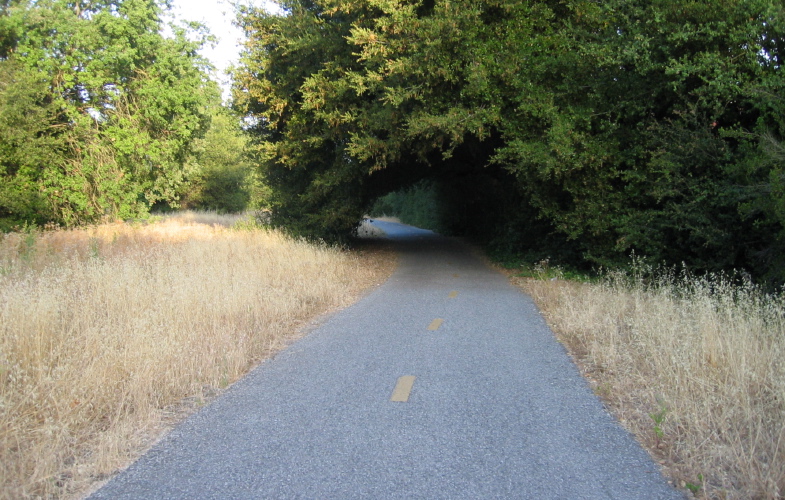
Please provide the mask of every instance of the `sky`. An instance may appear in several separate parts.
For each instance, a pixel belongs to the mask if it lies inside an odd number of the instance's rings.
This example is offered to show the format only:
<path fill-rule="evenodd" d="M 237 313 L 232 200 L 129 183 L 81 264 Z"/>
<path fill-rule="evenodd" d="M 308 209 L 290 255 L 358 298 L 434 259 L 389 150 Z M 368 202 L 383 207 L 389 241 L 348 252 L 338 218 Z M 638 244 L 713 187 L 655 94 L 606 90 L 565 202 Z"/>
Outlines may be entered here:
<path fill-rule="evenodd" d="M 229 0 L 173 0 L 173 14 L 177 20 L 192 21 L 197 21 L 206 25 L 212 34 L 220 39 L 215 47 L 206 46 L 201 53 L 211 61 L 216 68 L 215 78 L 222 86 L 224 99 L 228 99 L 229 79 L 225 72 L 230 65 L 238 61 L 240 49 L 240 41 L 243 37 L 242 30 L 232 25 L 234 18 L 234 12 Z M 274 12 L 277 7 L 274 3 L 268 0 L 239 0 L 240 4 L 265 8 Z"/>

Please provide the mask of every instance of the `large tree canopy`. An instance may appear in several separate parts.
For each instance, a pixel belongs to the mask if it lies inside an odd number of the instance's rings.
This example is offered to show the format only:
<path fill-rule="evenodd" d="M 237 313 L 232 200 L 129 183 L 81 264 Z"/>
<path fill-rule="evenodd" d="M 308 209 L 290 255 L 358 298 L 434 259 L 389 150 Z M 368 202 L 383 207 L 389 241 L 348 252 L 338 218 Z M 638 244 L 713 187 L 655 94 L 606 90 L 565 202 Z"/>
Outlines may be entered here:
<path fill-rule="evenodd" d="M 178 29 L 171 38 L 162 36 L 161 12 L 168 4 L 155 0 L 2 0 L 0 14 L 0 230 L 24 222 L 75 224 L 106 218 L 125 218 L 143 215 L 157 202 L 176 202 L 178 190 L 187 176 L 186 159 L 194 139 L 203 135 L 209 121 L 204 107 L 217 93 L 216 86 L 205 77 L 206 62 L 195 53 L 202 42 L 189 41 L 184 29 Z"/>
<path fill-rule="evenodd" d="M 657 261 L 684 262 L 704 270 L 744 267 L 760 275 L 782 281 L 785 208 L 783 141 L 785 134 L 785 7 L 776 0 L 729 0 L 706 2 L 679 0 L 523 0 L 283 0 L 283 16 L 246 8 L 240 21 L 249 36 L 244 60 L 236 75 L 235 103 L 250 118 L 258 155 L 274 192 L 274 221 L 303 234 L 332 238 L 347 234 L 377 196 L 431 177 L 443 185 L 456 227 L 518 252 L 551 241 L 586 263 L 613 264 L 633 251 Z"/>

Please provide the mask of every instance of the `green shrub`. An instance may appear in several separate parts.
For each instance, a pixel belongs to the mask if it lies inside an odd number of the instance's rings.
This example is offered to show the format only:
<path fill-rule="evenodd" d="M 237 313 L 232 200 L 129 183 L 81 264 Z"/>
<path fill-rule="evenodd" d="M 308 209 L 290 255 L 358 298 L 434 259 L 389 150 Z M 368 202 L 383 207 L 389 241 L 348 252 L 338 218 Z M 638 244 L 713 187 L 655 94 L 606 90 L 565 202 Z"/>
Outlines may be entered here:
<path fill-rule="evenodd" d="M 403 223 L 445 234 L 450 233 L 447 221 L 448 215 L 444 198 L 437 183 L 431 180 L 423 180 L 409 187 L 386 195 L 380 198 L 374 203 L 371 214 L 378 217 L 384 215 L 397 217 Z"/>

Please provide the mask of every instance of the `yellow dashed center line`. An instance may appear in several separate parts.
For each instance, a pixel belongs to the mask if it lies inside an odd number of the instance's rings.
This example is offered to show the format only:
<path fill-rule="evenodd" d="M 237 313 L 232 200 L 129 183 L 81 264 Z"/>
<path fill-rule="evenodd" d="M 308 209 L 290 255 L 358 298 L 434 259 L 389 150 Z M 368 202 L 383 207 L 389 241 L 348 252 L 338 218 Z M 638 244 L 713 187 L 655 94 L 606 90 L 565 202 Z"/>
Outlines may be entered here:
<path fill-rule="evenodd" d="M 443 323 L 443 319 L 439 318 L 435 318 L 431 323 L 428 328 L 428 330 L 433 331 L 437 330 L 442 324 Z"/>
<path fill-rule="evenodd" d="M 390 401 L 395 402 L 407 402 L 416 377 L 411 375 L 407 375 L 405 376 L 401 376 L 398 380 L 395 388 L 392 394 Z"/>
<path fill-rule="evenodd" d="M 456 298 L 458 294 L 458 291 L 451 291 L 448 296 L 448 298 Z"/>

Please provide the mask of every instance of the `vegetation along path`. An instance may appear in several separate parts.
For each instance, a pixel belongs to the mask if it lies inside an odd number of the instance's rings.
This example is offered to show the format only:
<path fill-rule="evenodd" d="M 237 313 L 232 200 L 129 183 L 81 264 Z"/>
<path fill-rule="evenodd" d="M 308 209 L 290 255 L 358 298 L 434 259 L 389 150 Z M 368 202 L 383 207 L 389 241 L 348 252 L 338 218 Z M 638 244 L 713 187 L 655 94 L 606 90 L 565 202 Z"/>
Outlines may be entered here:
<path fill-rule="evenodd" d="M 136 463 L 95 493 L 92 498 L 582 498 L 652 499 L 681 498 L 682 494 L 668 485 L 651 459 L 604 409 L 542 319 L 534 304 L 459 242 L 401 224 L 377 222 L 402 253 L 400 267 L 387 282 L 359 303 L 332 316 L 319 328 L 261 366 L 204 409 L 186 420 Z"/>

